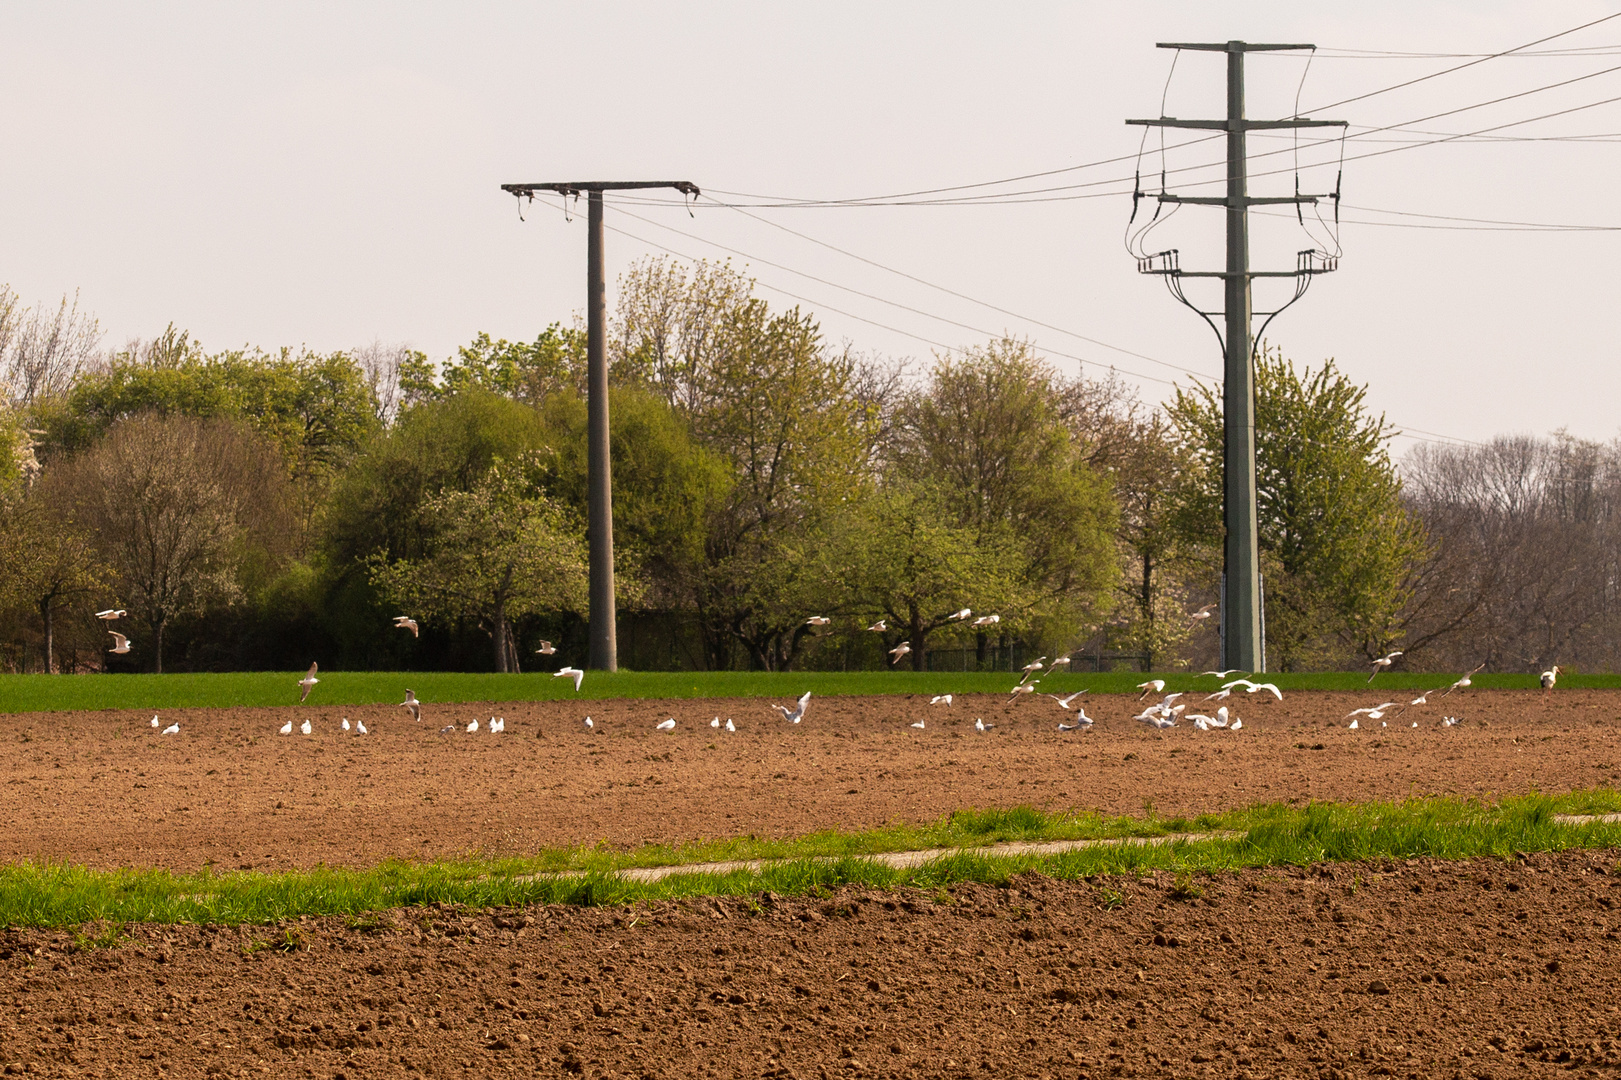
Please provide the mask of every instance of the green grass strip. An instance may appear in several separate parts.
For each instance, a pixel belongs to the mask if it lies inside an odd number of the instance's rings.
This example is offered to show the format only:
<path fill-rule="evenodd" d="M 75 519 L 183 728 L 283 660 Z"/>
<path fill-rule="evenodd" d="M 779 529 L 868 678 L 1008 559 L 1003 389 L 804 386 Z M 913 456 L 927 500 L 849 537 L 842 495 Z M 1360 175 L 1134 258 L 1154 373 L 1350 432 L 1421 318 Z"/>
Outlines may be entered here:
<path fill-rule="evenodd" d="M 399 703 L 407 686 L 423 701 L 435 703 L 720 697 L 796 698 L 808 690 L 819 696 L 845 695 L 1006 693 L 1017 681 L 1017 674 L 972 672 L 624 672 L 588 672 L 578 693 L 571 682 L 543 673 L 513 675 L 443 672 L 323 672 L 308 702 L 314 707 Z M 89 710 L 257 707 L 298 704 L 300 672 L 233 672 L 164 674 L 0 675 L 0 712 Z M 1449 685 L 1456 674 L 1381 673 L 1370 688 L 1365 672 L 1265 675 L 1282 690 L 1417 691 Z M 1068 693 L 1085 688 L 1096 694 L 1137 694 L 1136 686 L 1150 677 L 1133 672 L 1067 673 L 1048 675 L 1039 683 L 1043 691 Z M 1536 675 L 1482 674 L 1474 677 L 1474 686 L 1483 689 L 1531 689 L 1539 685 Z M 1214 690 L 1223 680 L 1186 672 L 1154 675 L 1166 681 L 1168 691 Z M 1562 675 L 1560 688 L 1621 689 L 1621 675 Z"/>
<path fill-rule="evenodd" d="M 21 864 L 0 868 L 0 926 L 52 927 L 139 922 L 271 924 L 305 915 L 363 916 L 378 911 L 436 903 L 482 908 L 537 904 L 610 905 L 702 895 L 815 894 L 844 885 L 939 888 L 965 882 L 998 883 L 1030 869 L 1061 879 L 1167 870 L 1188 876 L 1255 867 L 1422 857 L 1448 859 L 1621 846 L 1621 824 L 1558 825 L 1555 814 L 1618 812 L 1621 793 L 1607 788 L 1555 796 L 1531 795 L 1487 803 L 1444 797 L 1358 804 L 1267 805 L 1189 820 L 1132 819 L 1046 814 L 1028 807 L 955 813 L 929 829 L 818 834 L 795 841 L 730 841 L 655 851 L 654 857 L 707 862 L 718 852 L 754 857 L 779 852 L 784 860 L 756 871 L 676 873 L 651 883 L 627 881 L 613 871 L 645 864 L 649 854 L 575 850 L 520 860 L 385 864 L 365 871 L 325 868 L 289 873 L 139 870 L 99 871 L 68 865 Z M 970 848 L 999 839 L 1074 839 L 1088 831 L 1093 836 L 1170 835 L 1165 843 L 1102 845 L 1054 855 L 987 856 Z M 912 869 L 896 869 L 863 857 L 923 837 L 955 836 L 961 851 Z M 1174 839 L 1194 829 L 1232 831 L 1231 839 Z M 538 868 L 574 871 L 564 876 L 534 876 Z"/>

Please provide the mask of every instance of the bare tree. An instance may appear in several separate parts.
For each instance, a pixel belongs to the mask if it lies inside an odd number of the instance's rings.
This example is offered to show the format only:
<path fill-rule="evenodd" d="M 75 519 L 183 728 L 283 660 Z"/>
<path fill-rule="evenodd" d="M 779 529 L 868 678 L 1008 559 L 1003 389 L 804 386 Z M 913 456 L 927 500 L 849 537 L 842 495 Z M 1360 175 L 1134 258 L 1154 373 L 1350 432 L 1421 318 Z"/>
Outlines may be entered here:
<path fill-rule="evenodd" d="M 406 344 L 387 344 L 375 339 L 371 344 L 350 350 L 348 355 L 363 373 L 372 397 L 377 418 L 386 426 L 392 424 L 403 403 L 401 384 L 402 367 L 414 358 L 422 356 Z"/>
<path fill-rule="evenodd" d="M 95 531 L 98 546 L 116 575 L 132 614 L 150 628 L 154 671 L 162 672 L 164 632 L 174 618 L 200 610 L 209 603 L 234 600 L 240 592 L 234 555 L 244 535 L 272 536 L 288 531 L 285 526 L 285 474 L 273 447 L 245 427 L 223 420 L 202 420 L 180 416 L 145 415 L 117 423 L 94 449 L 63 468 L 72 472 L 62 481 L 78 492 L 81 519 Z"/>
<path fill-rule="evenodd" d="M 7 286 L 0 286 L 0 374 L 7 398 L 14 404 L 26 407 L 38 401 L 66 393 L 78 376 L 97 361 L 101 332 L 96 318 L 80 311 L 77 292 L 70 301 L 66 295 L 54 311 L 42 304 L 24 313 L 16 294 Z"/>

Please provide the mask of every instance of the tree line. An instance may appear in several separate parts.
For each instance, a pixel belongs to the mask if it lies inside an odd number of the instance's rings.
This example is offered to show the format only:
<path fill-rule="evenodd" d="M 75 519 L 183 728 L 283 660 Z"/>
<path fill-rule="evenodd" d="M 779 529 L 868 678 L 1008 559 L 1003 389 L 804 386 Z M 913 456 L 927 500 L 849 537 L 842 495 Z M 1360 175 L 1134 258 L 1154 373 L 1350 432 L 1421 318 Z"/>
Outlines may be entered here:
<path fill-rule="evenodd" d="M 1216 621 L 1190 617 L 1219 596 L 1221 549 L 1220 387 L 1193 384 L 1151 409 L 1117 379 L 1061 375 L 1024 340 L 991 340 L 910 367 L 828 343 L 812 313 L 769 307 L 731 266 L 646 259 L 621 278 L 608 346 L 621 663 L 647 669 L 881 668 L 904 642 L 909 666 L 985 669 L 1038 653 L 1165 669 L 1217 660 Z M 525 343 L 479 336 L 440 364 L 409 348 L 211 352 L 178 328 L 103 354 L 95 324 L 72 303 L 29 310 L 7 289 L 0 293 L 0 445 L 13 451 L 0 476 L 0 665 L 14 671 L 297 669 L 314 659 L 331 668 L 517 670 L 583 659 L 586 646 L 585 335 L 556 323 Z M 1305 370 L 1269 351 L 1257 363 L 1257 456 L 1269 667 L 1286 671 L 1345 666 L 1402 647 L 1408 666 L 1608 666 L 1616 580 L 1611 535 L 1621 452 L 1562 437 L 1418 451 L 1399 472 L 1387 453 L 1393 430 L 1331 361 Z M 131 652 L 111 656 L 98 610 L 122 608 Z M 963 608 L 1000 617 L 989 625 L 950 617 Z M 391 626 L 401 612 L 419 621 L 420 637 Z"/>

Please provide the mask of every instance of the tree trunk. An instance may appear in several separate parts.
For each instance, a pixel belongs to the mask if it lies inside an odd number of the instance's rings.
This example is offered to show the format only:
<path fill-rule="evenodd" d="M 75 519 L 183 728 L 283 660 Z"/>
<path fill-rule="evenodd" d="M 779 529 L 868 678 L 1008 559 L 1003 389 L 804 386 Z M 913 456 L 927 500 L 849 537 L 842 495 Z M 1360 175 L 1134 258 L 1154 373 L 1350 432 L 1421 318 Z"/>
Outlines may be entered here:
<path fill-rule="evenodd" d="M 923 646 L 923 634 L 920 610 L 913 605 L 910 612 L 910 635 L 909 642 L 912 647 L 912 662 L 914 670 L 920 672 L 925 670 L 925 662 Z"/>
<path fill-rule="evenodd" d="M 154 635 L 154 673 L 162 674 L 163 642 L 163 637 L 166 620 L 162 620 L 152 623 Z"/>
<path fill-rule="evenodd" d="M 988 636 L 981 630 L 975 634 L 975 658 L 976 670 L 984 670 L 985 666 L 988 643 Z"/>
<path fill-rule="evenodd" d="M 1151 557 L 1144 553 L 1142 560 L 1142 575 L 1141 594 L 1139 602 L 1141 614 L 1145 624 L 1145 638 L 1146 670 L 1153 671 L 1155 616 L 1155 609 L 1152 580 L 1153 568 Z"/>
<path fill-rule="evenodd" d="M 507 636 L 507 625 L 505 617 L 504 602 L 498 600 L 492 619 L 491 634 L 496 670 L 501 673 L 507 673 L 509 669 L 509 652 Z"/>
<path fill-rule="evenodd" d="M 53 622 L 54 611 L 52 597 L 41 601 L 40 608 L 44 630 L 43 651 L 44 666 L 46 674 L 53 674 L 57 673 L 54 657 Z"/>

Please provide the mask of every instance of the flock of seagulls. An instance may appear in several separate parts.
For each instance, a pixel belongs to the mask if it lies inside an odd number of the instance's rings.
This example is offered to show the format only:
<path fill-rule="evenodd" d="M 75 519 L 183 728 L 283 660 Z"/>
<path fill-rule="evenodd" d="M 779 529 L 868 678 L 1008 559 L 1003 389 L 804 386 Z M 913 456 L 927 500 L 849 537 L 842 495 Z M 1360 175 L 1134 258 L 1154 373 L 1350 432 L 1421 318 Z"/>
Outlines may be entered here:
<path fill-rule="evenodd" d="M 1428 690 L 1407 701 L 1388 701 L 1354 709 L 1342 718 L 1351 721 L 1347 726 L 1349 730 L 1360 730 L 1363 719 L 1380 721 L 1380 727 L 1388 727 L 1391 720 L 1398 718 L 1409 709 L 1428 705 L 1431 695 L 1443 697 L 1472 686 L 1472 677 L 1486 666 L 1482 663 L 1447 686 Z M 1381 670 L 1387 669 L 1402 652 L 1395 651 L 1373 661 L 1373 669 L 1368 680 L 1370 684 Z M 1556 680 L 1559 669 L 1556 665 L 1551 671 L 1542 673 L 1542 684 L 1546 693 Z M 1456 726 L 1460 722 L 1457 717 L 1447 716 L 1441 721 L 1444 727 Z M 1419 727 L 1417 721 L 1410 721 L 1410 727 Z"/>

